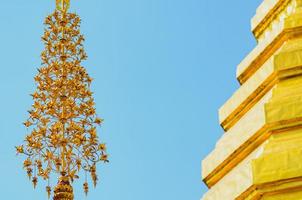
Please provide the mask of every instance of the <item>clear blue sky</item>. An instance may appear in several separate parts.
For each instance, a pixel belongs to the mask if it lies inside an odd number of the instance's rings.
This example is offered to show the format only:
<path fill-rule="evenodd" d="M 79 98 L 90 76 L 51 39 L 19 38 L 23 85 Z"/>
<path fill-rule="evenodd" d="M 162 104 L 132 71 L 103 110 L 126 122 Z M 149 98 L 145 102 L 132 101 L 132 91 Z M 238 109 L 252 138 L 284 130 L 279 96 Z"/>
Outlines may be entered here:
<path fill-rule="evenodd" d="M 198 200 L 207 189 L 201 182 L 200 162 L 214 147 L 216 141 L 223 132 L 218 123 L 217 109 L 228 99 L 238 86 L 235 76 L 236 66 L 255 45 L 255 41 L 250 31 L 250 20 L 261 0 L 242 1 L 208 0 L 72 0 L 71 10 L 77 12 L 82 18 L 82 32 L 86 38 L 85 45 L 89 58 L 84 64 L 95 81 L 92 88 L 94 92 L 99 115 L 106 120 L 99 132 L 102 139 L 107 142 L 111 161 L 108 165 L 100 167 L 101 181 L 97 188 L 92 190 L 87 198 L 93 200 Z M 20 199 L 29 200 L 47 199 L 44 189 L 40 184 L 35 192 L 22 169 L 22 159 L 15 156 L 14 146 L 21 143 L 26 133 L 22 123 L 26 118 L 33 99 L 29 95 L 34 89 L 33 77 L 40 62 L 39 55 L 43 48 L 40 38 L 43 32 L 43 21 L 45 16 L 54 10 L 54 0 L 0 0 L 0 45 L 1 70 L 0 87 L 1 94 L 0 103 L 0 135 L 0 190 L 2 198 L 14 200 Z M 84 200 L 81 184 L 76 186 L 76 200 Z"/>

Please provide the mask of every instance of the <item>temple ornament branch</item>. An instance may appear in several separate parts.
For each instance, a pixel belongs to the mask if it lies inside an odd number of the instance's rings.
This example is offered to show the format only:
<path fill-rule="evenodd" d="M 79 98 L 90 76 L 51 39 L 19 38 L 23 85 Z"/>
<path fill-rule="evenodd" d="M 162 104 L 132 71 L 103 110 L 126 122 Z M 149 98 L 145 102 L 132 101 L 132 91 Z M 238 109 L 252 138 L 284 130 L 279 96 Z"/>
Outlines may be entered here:
<path fill-rule="evenodd" d="M 82 61 L 88 59 L 83 46 L 84 38 L 80 31 L 80 17 L 73 13 L 68 12 L 69 4 L 69 0 L 56 0 L 56 10 L 46 18 L 44 23 L 46 27 L 42 38 L 45 48 L 41 55 L 42 65 L 38 70 L 38 74 L 34 77 L 37 87 L 35 91 L 32 95 L 33 103 L 32 107 L 28 112 L 30 117 L 23 123 L 27 128 L 29 133 L 24 140 L 24 144 L 16 147 L 17 153 L 25 156 L 23 167 L 35 188 L 40 179 L 48 182 L 46 189 L 49 199 L 52 195 L 52 191 L 54 191 L 53 198 L 55 200 L 63 199 L 70 200 L 74 199 L 72 182 L 80 178 L 81 170 L 85 176 L 83 185 L 84 193 L 88 193 L 88 183 L 87 176 L 90 175 L 93 185 L 96 186 L 98 180 L 97 171 L 97 163 L 101 162 L 108 163 L 108 156 L 106 152 L 106 145 L 100 141 L 97 132 L 97 127 L 101 125 L 103 121 L 96 113 L 95 105 L 93 94 L 90 89 L 92 79 L 82 65 Z M 54 188 L 49 184 L 52 177 L 58 177 L 57 184 Z"/>

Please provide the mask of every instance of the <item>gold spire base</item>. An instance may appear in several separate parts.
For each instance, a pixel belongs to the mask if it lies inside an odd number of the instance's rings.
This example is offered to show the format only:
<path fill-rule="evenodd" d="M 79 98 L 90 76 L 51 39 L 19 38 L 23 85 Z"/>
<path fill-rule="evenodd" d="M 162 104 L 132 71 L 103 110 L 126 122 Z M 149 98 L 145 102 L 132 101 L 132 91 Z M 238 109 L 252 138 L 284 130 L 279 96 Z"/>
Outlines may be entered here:
<path fill-rule="evenodd" d="M 54 190 L 54 195 L 53 200 L 73 200 L 74 198 L 73 192 L 73 188 L 70 183 L 69 180 L 69 178 L 63 175 L 59 178 L 58 185 L 57 185 Z"/>

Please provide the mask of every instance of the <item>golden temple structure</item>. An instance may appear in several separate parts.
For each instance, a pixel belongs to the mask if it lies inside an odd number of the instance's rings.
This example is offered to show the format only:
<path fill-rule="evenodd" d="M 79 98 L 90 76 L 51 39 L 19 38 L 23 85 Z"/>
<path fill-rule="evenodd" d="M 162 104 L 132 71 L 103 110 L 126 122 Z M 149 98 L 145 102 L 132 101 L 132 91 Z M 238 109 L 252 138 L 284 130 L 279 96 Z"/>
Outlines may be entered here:
<path fill-rule="evenodd" d="M 302 194 L 302 0 L 264 0 L 257 10 L 251 21 L 251 29 L 257 41 L 257 45 L 237 67 L 237 78 L 241 86 L 219 110 L 219 119 L 225 133 L 219 140 L 214 149 L 202 162 L 202 179 L 210 189 L 201 200 L 254 200 L 258 199 L 265 200 L 302 200 Z"/>

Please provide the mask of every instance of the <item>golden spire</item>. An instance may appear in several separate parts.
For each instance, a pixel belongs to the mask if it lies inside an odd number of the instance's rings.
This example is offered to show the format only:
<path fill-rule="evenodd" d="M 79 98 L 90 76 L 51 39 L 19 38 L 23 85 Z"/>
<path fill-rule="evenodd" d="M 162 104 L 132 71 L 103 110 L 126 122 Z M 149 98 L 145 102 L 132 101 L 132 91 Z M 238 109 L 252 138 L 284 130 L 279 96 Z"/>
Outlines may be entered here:
<path fill-rule="evenodd" d="M 69 8 L 70 4 L 70 0 L 56 0 L 56 9 L 59 10 L 66 12 Z"/>
<path fill-rule="evenodd" d="M 106 145 L 100 142 L 97 133 L 97 125 L 101 125 L 103 120 L 97 117 L 94 100 L 90 87 L 92 79 L 88 74 L 85 68 L 81 65 L 81 61 L 85 60 L 87 56 L 83 47 L 84 38 L 79 29 L 81 20 L 76 14 L 67 12 L 69 5 L 69 0 L 57 0 L 57 9 L 50 15 L 46 17 L 45 22 L 46 28 L 42 39 L 45 45 L 45 50 L 41 53 L 42 65 L 38 70 L 38 74 L 34 78 L 37 85 L 36 91 L 31 95 L 34 102 L 30 111 L 29 109 L 29 118 L 24 124 L 30 132 L 25 139 L 25 144 L 20 146 L 16 147 L 17 152 L 26 156 L 23 166 L 32 182 L 35 188 L 39 178 L 49 181 L 53 174 L 59 177 L 57 186 L 54 189 L 54 199 L 73 200 L 73 195 L 72 182 L 79 177 L 80 170 L 90 174 L 94 187 L 98 180 L 96 168 L 98 162 L 108 162 L 106 151 Z M 85 193 L 89 192 L 86 177 L 83 185 Z M 51 195 L 52 187 L 49 184 L 46 188 L 49 198 Z"/>

